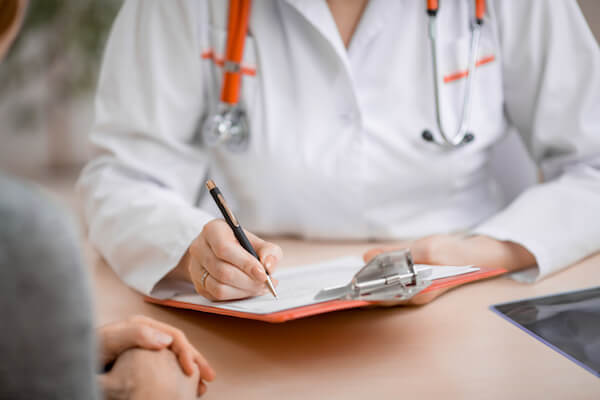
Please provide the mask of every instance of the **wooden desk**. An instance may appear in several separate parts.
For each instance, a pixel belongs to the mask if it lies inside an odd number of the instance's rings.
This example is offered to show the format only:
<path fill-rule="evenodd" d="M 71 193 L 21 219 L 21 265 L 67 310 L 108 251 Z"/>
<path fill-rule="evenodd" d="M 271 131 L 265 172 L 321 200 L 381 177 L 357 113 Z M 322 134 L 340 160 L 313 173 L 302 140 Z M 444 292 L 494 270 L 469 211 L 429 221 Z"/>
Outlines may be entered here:
<path fill-rule="evenodd" d="M 492 304 L 598 285 L 600 281 L 600 255 L 596 255 L 563 272 L 534 285 L 521 284 L 506 278 L 499 278 L 466 286 L 447 293 L 430 304 L 422 307 L 348 310 L 281 324 L 271 324 L 167 308 L 144 303 L 141 296 L 123 284 L 103 261 L 96 260 L 94 271 L 97 295 L 96 304 L 99 323 L 115 321 L 139 312 L 181 328 L 214 366 L 218 376 L 210 386 L 205 399 L 359 399 L 364 400 L 409 398 L 488 399 L 585 399 L 600 398 L 600 379 L 502 319 L 487 309 Z M 372 245 L 361 243 L 314 243 L 286 240 L 278 241 L 285 253 L 284 267 L 345 255 L 359 255 Z"/>

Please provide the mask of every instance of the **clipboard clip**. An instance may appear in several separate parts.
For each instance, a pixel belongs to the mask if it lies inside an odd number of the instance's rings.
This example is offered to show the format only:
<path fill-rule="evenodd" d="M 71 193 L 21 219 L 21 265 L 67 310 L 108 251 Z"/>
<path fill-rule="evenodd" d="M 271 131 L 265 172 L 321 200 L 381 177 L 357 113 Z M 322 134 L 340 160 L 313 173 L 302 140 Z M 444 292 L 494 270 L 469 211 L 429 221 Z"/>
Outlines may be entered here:
<path fill-rule="evenodd" d="M 426 268 L 416 271 L 409 248 L 380 254 L 370 261 L 354 275 L 350 283 L 343 286 L 323 289 L 317 294 L 316 299 L 363 300 L 368 301 L 396 301 L 409 299 L 431 284 L 430 276 L 432 272 L 431 268 Z"/>

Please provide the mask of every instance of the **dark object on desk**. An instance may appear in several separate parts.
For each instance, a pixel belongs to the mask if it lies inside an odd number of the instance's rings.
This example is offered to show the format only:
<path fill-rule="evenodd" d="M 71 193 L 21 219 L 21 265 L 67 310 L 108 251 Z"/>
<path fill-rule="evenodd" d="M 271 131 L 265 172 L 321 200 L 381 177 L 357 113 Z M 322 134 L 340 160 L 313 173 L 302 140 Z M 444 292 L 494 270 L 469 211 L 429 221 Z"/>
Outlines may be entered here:
<path fill-rule="evenodd" d="M 588 289 L 500 304 L 492 306 L 491 309 L 501 316 L 600 378 L 600 287 L 594 287 Z"/>

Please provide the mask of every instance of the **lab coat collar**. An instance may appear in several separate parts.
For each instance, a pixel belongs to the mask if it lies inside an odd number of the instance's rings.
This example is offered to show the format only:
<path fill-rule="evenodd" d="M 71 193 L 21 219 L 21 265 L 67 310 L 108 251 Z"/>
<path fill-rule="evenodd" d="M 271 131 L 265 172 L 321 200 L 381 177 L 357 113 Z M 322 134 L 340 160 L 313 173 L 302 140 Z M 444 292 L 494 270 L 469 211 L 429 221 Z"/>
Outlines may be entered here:
<path fill-rule="evenodd" d="M 350 61 L 351 54 L 356 52 L 361 53 L 360 49 L 364 46 L 381 31 L 397 10 L 389 10 L 390 2 L 387 0 L 369 0 L 351 41 L 349 49 L 346 49 L 332 15 L 325 0 L 316 1 L 314 0 L 286 0 L 288 4 L 296 10 L 314 28 L 333 49 L 344 70 L 349 81 L 353 81 L 354 79 Z M 357 112 L 360 112 L 360 106 L 357 98 L 356 93 L 352 92 L 352 101 Z"/>
<path fill-rule="evenodd" d="M 349 46 L 349 53 L 351 54 L 355 51 L 361 52 L 360 48 L 367 45 L 375 37 L 376 37 L 398 12 L 397 7 L 398 3 L 385 0 L 369 0 L 365 9 L 356 28 Z"/>
<path fill-rule="evenodd" d="M 331 13 L 325 1 L 305 0 L 285 0 L 316 29 L 332 47 L 347 71 L 350 72 L 348 61 L 348 54 Z"/>
<path fill-rule="evenodd" d="M 380 33 L 386 24 L 390 22 L 393 16 L 399 12 L 396 2 L 390 2 L 387 0 L 369 0 L 358 25 L 354 33 L 352 40 L 348 49 L 346 49 L 330 11 L 325 0 L 318 1 L 312 0 L 285 0 L 314 27 L 332 47 L 350 76 L 351 70 L 349 63 L 348 58 L 353 48 L 362 47 L 366 44 L 379 33 Z"/>

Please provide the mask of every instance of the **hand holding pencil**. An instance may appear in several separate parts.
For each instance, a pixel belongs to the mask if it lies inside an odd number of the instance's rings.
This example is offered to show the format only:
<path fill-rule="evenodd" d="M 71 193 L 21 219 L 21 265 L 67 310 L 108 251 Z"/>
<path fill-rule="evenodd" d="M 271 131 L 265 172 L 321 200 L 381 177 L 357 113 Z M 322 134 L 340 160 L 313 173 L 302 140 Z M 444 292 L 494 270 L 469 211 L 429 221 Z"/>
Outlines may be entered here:
<path fill-rule="evenodd" d="M 245 246 L 249 245 L 255 252 L 254 256 L 251 251 L 244 248 L 232 227 L 223 219 L 216 219 L 206 224 L 202 232 L 190 246 L 186 254 L 180 263 L 187 271 L 198 293 L 211 300 L 216 301 L 240 299 L 270 293 L 275 294 L 276 280 L 270 278 L 270 274 L 274 271 L 282 256 L 282 249 L 275 244 L 266 241 L 243 229 L 230 209 L 224 213 L 239 230 L 246 238 Z M 273 292 L 269 290 L 268 280 L 271 280 Z M 222 203 L 229 209 L 221 193 Z"/>

